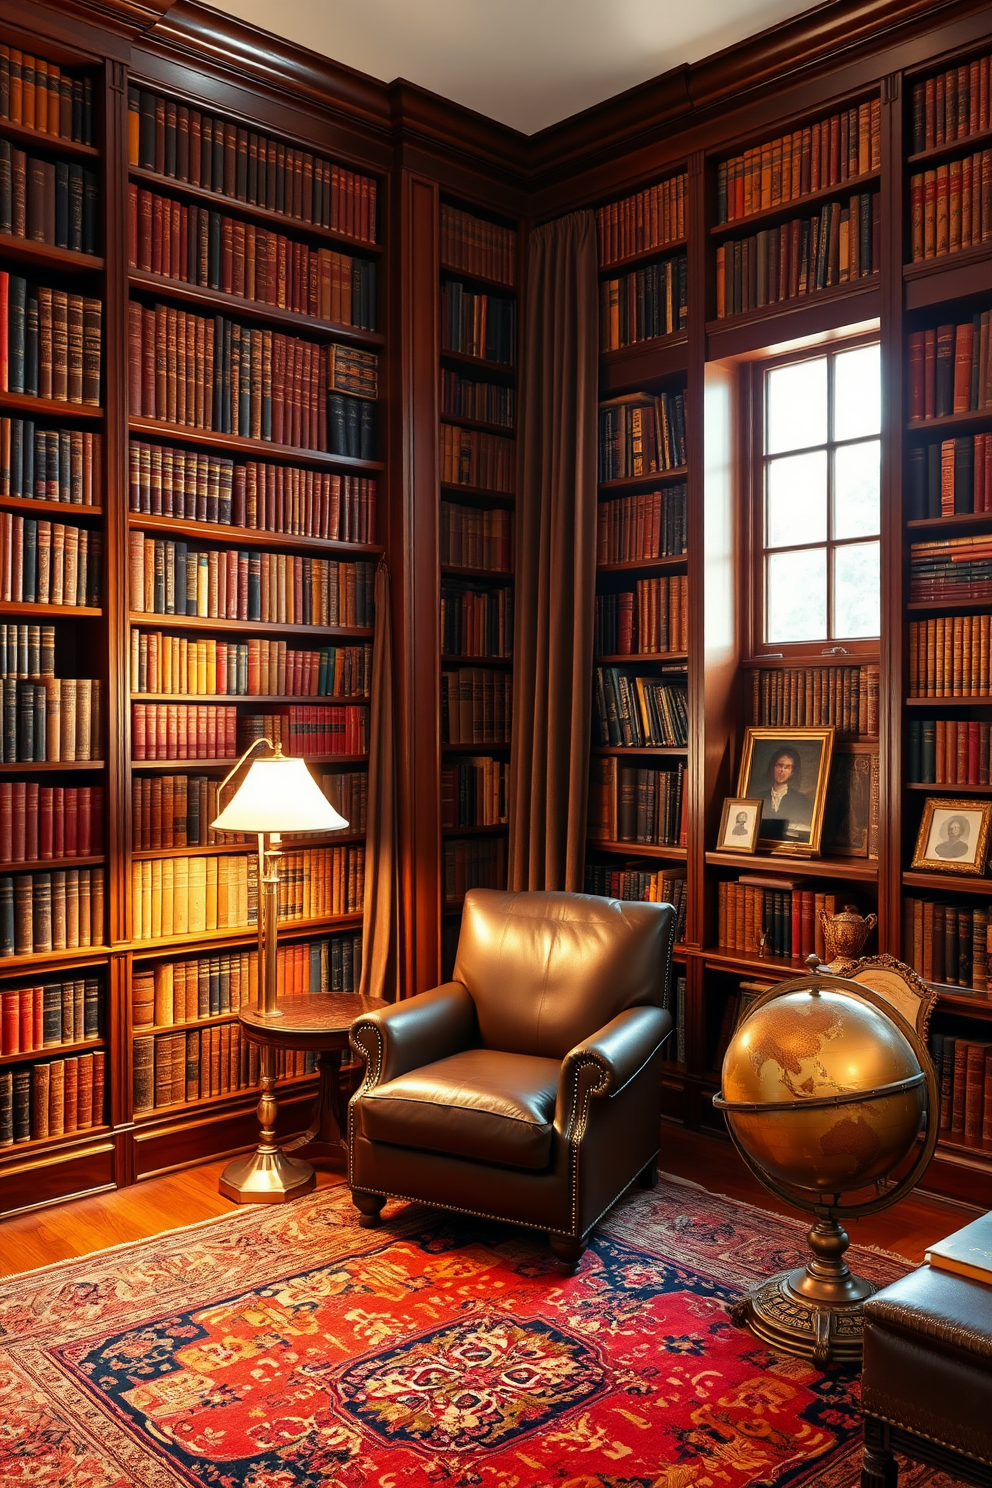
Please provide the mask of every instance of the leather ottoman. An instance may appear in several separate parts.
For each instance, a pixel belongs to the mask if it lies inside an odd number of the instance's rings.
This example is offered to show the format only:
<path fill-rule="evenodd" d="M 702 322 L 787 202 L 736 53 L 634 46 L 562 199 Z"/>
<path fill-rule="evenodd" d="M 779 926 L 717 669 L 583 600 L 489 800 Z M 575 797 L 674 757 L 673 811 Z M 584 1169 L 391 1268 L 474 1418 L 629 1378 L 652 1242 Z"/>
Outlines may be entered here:
<path fill-rule="evenodd" d="M 895 1488 L 897 1473 L 894 1451 L 972 1483 L 992 1486 L 992 1287 L 924 1265 L 870 1298 L 864 1305 L 864 1354 L 862 1388 L 865 1440 L 861 1488 Z"/>

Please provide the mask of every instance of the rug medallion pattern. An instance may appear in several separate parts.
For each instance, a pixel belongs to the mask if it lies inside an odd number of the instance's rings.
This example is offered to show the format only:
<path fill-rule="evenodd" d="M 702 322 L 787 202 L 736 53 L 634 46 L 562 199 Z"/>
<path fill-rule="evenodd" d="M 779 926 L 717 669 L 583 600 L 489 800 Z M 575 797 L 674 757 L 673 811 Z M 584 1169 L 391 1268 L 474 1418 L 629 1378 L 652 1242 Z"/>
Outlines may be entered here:
<path fill-rule="evenodd" d="M 728 1306 L 754 1278 L 795 1261 L 803 1228 L 678 1183 L 625 1199 L 597 1234 L 576 1278 L 560 1278 L 540 1236 L 399 1205 L 380 1232 L 358 1229 L 345 1191 L 324 1191 L 282 1211 L 246 1210 L 221 1221 L 0 1284 L 0 1484 L 71 1488 L 319 1488 L 691 1488 L 744 1488 L 748 1483 L 846 1488 L 857 1481 L 860 1432 L 856 1373 L 826 1373 L 772 1351 L 729 1323 Z M 857 1267 L 882 1283 L 905 1269 L 885 1256 L 862 1252 Z M 937 1485 L 937 1475 L 909 1473 L 903 1483 Z"/>

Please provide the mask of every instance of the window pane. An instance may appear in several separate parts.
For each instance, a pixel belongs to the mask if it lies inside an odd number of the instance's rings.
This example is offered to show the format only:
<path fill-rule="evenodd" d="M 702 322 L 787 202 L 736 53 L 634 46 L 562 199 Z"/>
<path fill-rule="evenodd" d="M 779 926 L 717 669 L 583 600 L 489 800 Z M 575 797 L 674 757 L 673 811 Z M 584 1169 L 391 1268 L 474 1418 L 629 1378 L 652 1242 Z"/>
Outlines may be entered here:
<path fill-rule="evenodd" d="M 859 444 L 841 447 L 835 450 L 834 483 L 834 538 L 840 539 L 878 534 L 879 530 L 880 441 L 874 440 Z"/>
<path fill-rule="evenodd" d="M 810 361 L 796 363 L 772 370 L 766 376 L 767 432 L 766 453 L 770 454 L 810 447 L 825 442 L 827 438 L 827 371 L 826 358 L 822 357 Z"/>
<path fill-rule="evenodd" d="M 834 621 L 832 631 L 833 636 L 840 638 L 874 637 L 880 634 L 879 542 L 872 542 L 841 547 L 834 550 Z"/>
<path fill-rule="evenodd" d="M 785 457 L 770 461 L 767 467 L 767 507 L 765 547 L 772 548 L 822 541 L 827 538 L 827 457 L 824 449 L 801 455 Z"/>
<path fill-rule="evenodd" d="M 822 548 L 768 555 L 766 566 L 767 642 L 788 642 L 825 639 L 827 634 L 826 599 L 826 550 Z"/>
<path fill-rule="evenodd" d="M 880 429 L 880 346 L 876 344 L 838 354 L 834 360 L 834 439 L 843 440 L 879 433 Z"/>

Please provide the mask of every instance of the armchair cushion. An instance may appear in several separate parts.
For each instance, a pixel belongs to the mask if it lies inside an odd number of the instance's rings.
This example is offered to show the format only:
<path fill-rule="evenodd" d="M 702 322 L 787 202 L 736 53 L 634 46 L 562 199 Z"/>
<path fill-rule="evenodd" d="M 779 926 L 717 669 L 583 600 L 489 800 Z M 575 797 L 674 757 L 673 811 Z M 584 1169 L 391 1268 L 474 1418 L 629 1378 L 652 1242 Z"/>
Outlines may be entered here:
<path fill-rule="evenodd" d="M 555 1059 L 472 1048 L 418 1068 L 365 1092 L 361 1102 L 362 1133 L 370 1140 L 531 1170 L 546 1169 L 551 1162 L 555 1107 L 561 1063 Z"/>

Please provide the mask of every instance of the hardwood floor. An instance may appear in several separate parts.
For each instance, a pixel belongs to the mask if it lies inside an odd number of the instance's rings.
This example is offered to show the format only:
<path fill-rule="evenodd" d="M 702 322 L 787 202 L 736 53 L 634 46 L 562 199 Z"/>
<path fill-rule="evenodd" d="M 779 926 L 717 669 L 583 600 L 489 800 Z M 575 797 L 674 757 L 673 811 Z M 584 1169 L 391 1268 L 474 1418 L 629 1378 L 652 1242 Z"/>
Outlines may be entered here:
<path fill-rule="evenodd" d="M 219 1195 L 216 1184 L 225 1161 L 217 1161 L 126 1188 L 0 1221 L 0 1275 L 8 1275 L 124 1242 L 135 1241 L 232 1211 L 237 1207 Z M 795 1218 L 801 1216 L 763 1189 L 746 1169 L 729 1141 L 665 1126 L 660 1169 L 700 1184 L 713 1193 L 722 1194 Z M 851 1242 L 882 1247 L 920 1263 L 927 1245 L 965 1225 L 978 1211 L 915 1193 L 887 1211 L 851 1225 Z M 343 1174 L 317 1162 L 318 1188 L 344 1183 Z"/>

